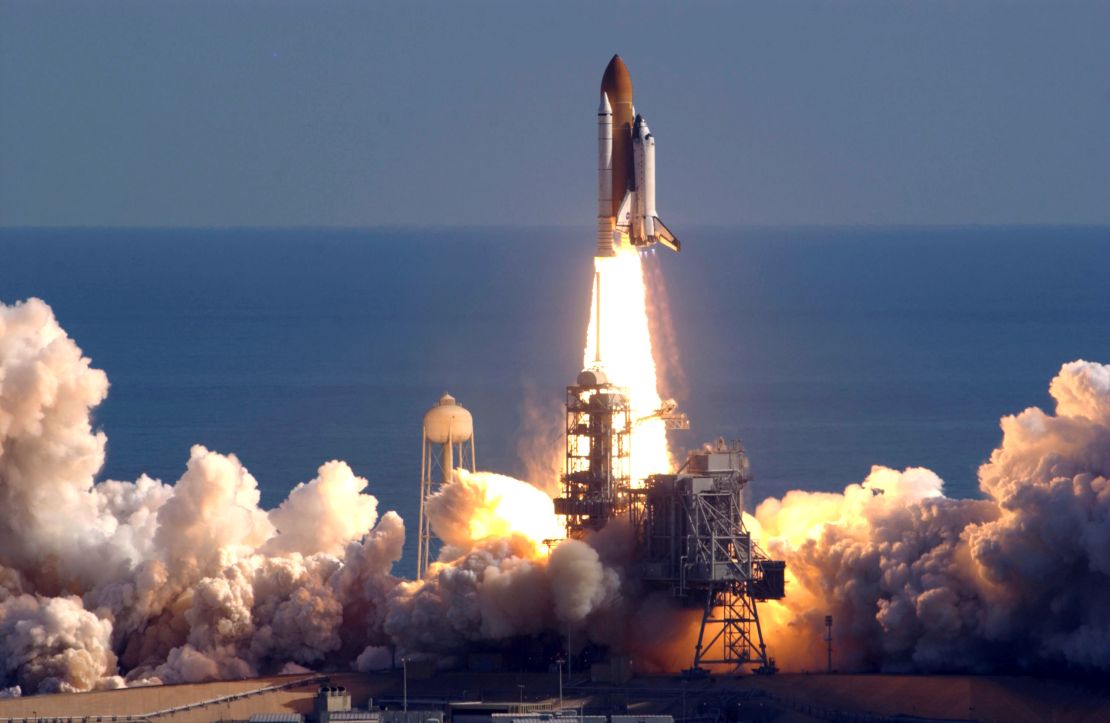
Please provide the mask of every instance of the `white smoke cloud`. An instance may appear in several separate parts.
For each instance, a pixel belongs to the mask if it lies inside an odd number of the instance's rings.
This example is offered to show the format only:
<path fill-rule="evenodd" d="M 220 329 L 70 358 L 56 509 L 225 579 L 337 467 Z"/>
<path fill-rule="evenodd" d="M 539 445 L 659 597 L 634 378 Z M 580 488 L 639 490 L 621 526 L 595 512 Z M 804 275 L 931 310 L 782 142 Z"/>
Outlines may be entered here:
<path fill-rule="evenodd" d="M 392 650 L 385 646 L 367 646 L 355 661 L 354 668 L 360 672 L 371 672 L 385 670 L 392 668 L 394 664 Z"/>
<path fill-rule="evenodd" d="M 44 302 L 34 300 L 0 310 L 0 499 L 5 505 L 0 534 L 0 630 L 19 630 L 0 645 L 0 684 L 26 691 L 83 690 L 127 684 L 175 683 L 250 676 L 296 667 L 381 667 L 391 646 L 417 653 L 456 652 L 468 642 L 537 633 L 566 619 L 580 623 L 613 594 L 618 576 L 586 548 L 587 565 L 573 565 L 573 544 L 549 568 L 544 540 L 561 534 L 550 497 L 531 485 L 498 474 L 461 472 L 428 503 L 431 525 L 446 546 L 428 581 L 402 582 L 390 574 L 404 544 L 404 522 L 393 512 L 379 516 L 367 482 L 340 461 L 330 461 L 272 512 L 261 509 L 258 482 L 238 458 L 194 445 L 181 476 L 172 486 L 144 476 L 133 482 L 93 482 L 103 462 L 106 435 L 92 428 L 91 411 L 106 395 L 108 382 L 65 334 Z M 551 576 L 559 579 L 560 593 L 553 596 Z"/>
<path fill-rule="evenodd" d="M 281 531 L 266 544 L 265 551 L 271 554 L 285 554 L 296 552 L 306 555 L 317 553 L 340 554 L 348 541 L 359 538 L 370 531 L 377 519 L 377 499 L 362 493 L 368 486 L 368 480 L 356 476 L 347 463 L 332 460 L 319 468 L 317 477 L 308 483 L 298 485 L 280 505 L 269 514 L 270 521 Z"/>
<path fill-rule="evenodd" d="M 687 666 L 692 616 L 639 586 L 631 575 L 635 541 L 628 527 L 614 524 L 587 540 L 544 544 L 560 532 L 550 497 L 529 484 L 496 474 L 460 472 L 429 501 L 430 523 L 445 547 L 424 581 L 401 581 L 390 573 L 404 546 L 405 524 L 393 511 L 380 515 L 368 482 L 340 461 L 329 462 L 274 510 L 261 509 L 258 483 L 238 458 L 195 445 L 179 480 L 171 485 L 143 476 L 133 482 L 95 480 L 103 463 L 106 435 L 93 428 L 91 412 L 107 395 L 107 379 L 66 335 L 45 303 L 32 300 L 0 309 L 0 688 L 4 695 L 241 677 L 302 668 L 378 669 L 392 664 L 393 653 L 444 657 L 549 631 L 635 653 L 659 668 Z M 748 522 L 770 553 L 788 560 L 788 598 L 764 608 L 764 629 L 773 651 L 787 667 L 813 667 L 825 612 L 834 613 L 838 664 L 842 669 L 947 670 L 1061 666 L 1102 671 L 1110 664 L 1110 367 L 1073 361 L 1051 383 L 1055 414 L 1032 408 L 1002 420 L 1003 441 L 980 470 L 981 500 L 948 500 L 939 477 L 927 470 L 874 468 L 865 481 L 838 494 L 794 492 L 762 504 Z"/>
<path fill-rule="evenodd" d="M 622 641 L 623 623 L 601 619 L 626 605 L 621 596 L 621 576 L 614 562 L 606 562 L 599 553 L 615 534 L 598 535 L 592 542 L 558 539 L 563 534 L 551 497 L 530 484 L 501 475 L 457 470 L 452 480 L 428 499 L 427 510 L 433 533 L 446 544 L 424 580 L 399 583 L 390 594 L 384 630 L 403 653 L 459 654 L 477 640 L 489 644 L 552 630 L 577 632 L 580 643 Z M 592 631 L 595 624 L 603 634 Z"/>
<path fill-rule="evenodd" d="M 550 560 L 551 583 L 555 615 L 558 620 L 565 623 L 581 621 L 608 600 L 616 600 L 620 584 L 619 577 L 614 569 L 604 567 L 597 551 L 587 543 L 577 540 L 567 540 L 555 549 Z"/>
<path fill-rule="evenodd" d="M 490 539 L 451 562 L 433 565 L 424 580 L 401 583 L 391 592 L 384 629 L 403 653 L 434 653 L 441 656 L 465 652 L 471 642 L 499 643 L 521 635 L 532 635 L 547 631 L 577 631 L 580 642 L 604 640 L 590 635 L 590 623 L 619 602 L 617 572 L 603 566 L 586 543 L 566 540 L 556 547 L 550 558 L 533 556 L 532 544 L 518 535 L 507 539 Z"/>
<path fill-rule="evenodd" d="M 27 572 L 48 559 L 50 563 L 34 574 L 38 585 L 55 590 L 63 589 L 71 578 L 100 574 L 102 557 L 96 550 L 108 535 L 100 523 L 113 524 L 113 520 L 97 516 L 97 497 L 91 494 L 94 476 L 103 464 L 106 436 L 92 430 L 89 409 L 104 400 L 109 385 L 105 373 L 91 368 L 89 361 L 58 325 L 49 307 L 37 298 L 14 306 L 0 306 L 0 511 L 0 564 Z M 74 520 L 98 521 L 92 526 L 72 524 Z"/>
<path fill-rule="evenodd" d="M 269 673 L 290 665 L 320 665 L 383 641 L 381 604 L 397 581 L 389 574 L 403 547 L 404 525 L 393 512 L 377 519 L 377 500 L 364 492 L 368 484 L 341 461 L 322 465 L 316 479 L 297 487 L 281 506 L 269 513 L 259 507 L 258 483 L 237 458 L 194 446 L 181 479 L 169 486 L 144 476 L 133 482 L 93 482 L 103 463 L 106 436 L 92 427 L 91 410 L 104 399 L 109 385 L 58 324 L 47 304 L 35 299 L 0 309 L 0 580 L 0 687 L 13 691 L 85 690 L 121 685 L 124 672 L 130 682 L 185 682 Z"/>
<path fill-rule="evenodd" d="M 779 634 L 781 655 L 796 668 L 813 664 L 826 611 L 834 615 L 839 666 L 846 669 L 922 670 L 926 671 L 1056 667 L 1103 670 L 1110 666 L 1110 409 L 1110 367 L 1079 360 L 1065 365 L 1049 387 L 1057 405 L 1054 415 L 1033 407 L 1001 421 L 1002 443 L 978 472 L 983 500 L 944 499 L 940 479 L 927 470 L 874 469 L 868 479 L 838 495 L 793 492 L 758 507 L 756 527 L 772 553 L 786 558 L 792 584 L 783 605 L 773 612 L 772 636 Z"/>
<path fill-rule="evenodd" d="M 44 692 L 71 692 L 91 689 L 115 675 L 115 658 L 109 643 L 111 625 L 83 608 L 79 598 L 68 596 L 46 598 L 36 595 L 22 594 L 0 602 L 0 669 L 7 678 L 15 680 L 22 689 Z"/>

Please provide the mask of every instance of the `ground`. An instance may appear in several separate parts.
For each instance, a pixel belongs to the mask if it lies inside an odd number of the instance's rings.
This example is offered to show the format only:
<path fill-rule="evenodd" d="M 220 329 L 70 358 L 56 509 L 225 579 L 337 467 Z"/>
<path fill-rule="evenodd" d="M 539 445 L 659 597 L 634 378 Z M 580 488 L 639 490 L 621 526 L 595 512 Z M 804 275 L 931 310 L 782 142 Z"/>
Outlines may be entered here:
<path fill-rule="evenodd" d="M 1110 720 L 1110 695 L 1106 687 L 1074 681 L 1012 676 L 782 675 L 687 681 L 671 677 L 637 678 L 624 685 L 592 684 L 583 679 L 565 680 L 566 703 L 643 713 L 656 712 L 706 721 L 730 714 L 733 720 L 792 721 L 826 720 L 846 714 L 867 714 L 878 718 L 901 715 L 925 719 L 1033 721 L 1056 720 L 1095 721 Z M 308 674 L 189 685 L 172 685 L 99 692 L 0 699 L 0 718 L 61 718 L 95 716 L 139 716 L 184 723 L 247 719 L 253 714 L 267 712 L 311 712 L 313 695 L 323 681 L 319 675 Z M 463 701 L 540 702 L 557 703 L 558 680 L 556 674 L 468 673 L 443 673 L 423 679 L 410 671 L 408 686 L 410 708 L 427 707 L 432 699 Z M 403 684 L 400 671 L 375 674 L 327 673 L 328 684 L 346 686 L 356 707 L 365 706 L 369 699 L 386 704 L 401 704 Z"/>

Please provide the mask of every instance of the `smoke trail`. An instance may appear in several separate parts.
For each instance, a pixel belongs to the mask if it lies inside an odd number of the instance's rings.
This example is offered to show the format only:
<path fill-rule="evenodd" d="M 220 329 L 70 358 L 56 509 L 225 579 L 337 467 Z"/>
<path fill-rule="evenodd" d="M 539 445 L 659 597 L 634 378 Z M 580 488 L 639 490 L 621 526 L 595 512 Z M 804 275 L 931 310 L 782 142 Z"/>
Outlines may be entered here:
<path fill-rule="evenodd" d="M 525 385 L 522 407 L 521 435 L 517 445 L 517 451 L 525 471 L 525 479 L 552 497 L 559 496 L 562 488 L 561 480 L 565 464 L 565 415 L 563 394 L 542 394 L 533 385 Z"/>
<path fill-rule="evenodd" d="M 679 352 L 680 348 L 671 313 L 671 302 L 657 256 L 653 254 L 643 256 L 643 270 L 646 281 L 646 288 L 650 293 L 650 301 L 647 305 L 648 317 L 651 337 L 659 374 L 658 386 L 661 391 L 665 390 L 666 396 L 678 399 L 688 398 L 688 382 Z"/>

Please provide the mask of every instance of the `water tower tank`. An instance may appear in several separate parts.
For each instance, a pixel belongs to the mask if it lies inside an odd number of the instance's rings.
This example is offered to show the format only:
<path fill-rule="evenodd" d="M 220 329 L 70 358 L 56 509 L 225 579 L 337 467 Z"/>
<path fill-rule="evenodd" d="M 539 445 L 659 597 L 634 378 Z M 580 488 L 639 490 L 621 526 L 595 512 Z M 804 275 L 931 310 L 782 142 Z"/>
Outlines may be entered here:
<path fill-rule="evenodd" d="M 445 393 L 436 405 L 429 409 L 424 418 L 424 431 L 428 441 L 437 444 L 446 444 L 449 440 L 454 443 L 469 441 L 473 435 L 473 419 L 471 413 L 463 407 L 457 404 L 455 398 Z"/>

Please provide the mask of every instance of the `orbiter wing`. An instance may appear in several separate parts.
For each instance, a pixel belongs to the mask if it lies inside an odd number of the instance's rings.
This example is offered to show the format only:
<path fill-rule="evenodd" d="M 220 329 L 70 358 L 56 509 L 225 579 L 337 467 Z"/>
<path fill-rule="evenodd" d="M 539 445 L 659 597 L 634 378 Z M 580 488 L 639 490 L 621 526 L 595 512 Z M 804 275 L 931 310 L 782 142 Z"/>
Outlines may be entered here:
<path fill-rule="evenodd" d="M 656 236 L 656 240 L 676 252 L 680 252 L 681 243 L 665 225 L 658 216 L 654 216 L 654 221 Z"/>

